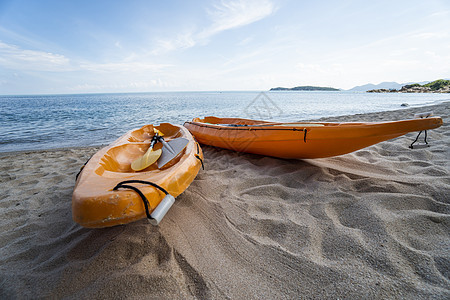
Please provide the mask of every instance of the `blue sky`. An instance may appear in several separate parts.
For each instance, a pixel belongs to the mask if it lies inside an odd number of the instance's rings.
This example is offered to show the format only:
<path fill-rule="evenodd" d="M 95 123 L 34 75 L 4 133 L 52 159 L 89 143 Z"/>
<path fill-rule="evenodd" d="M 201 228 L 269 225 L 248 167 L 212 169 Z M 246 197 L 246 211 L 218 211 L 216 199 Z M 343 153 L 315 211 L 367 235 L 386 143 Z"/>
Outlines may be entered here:
<path fill-rule="evenodd" d="M 278 86 L 318 85 L 347 89 L 367 83 L 379 83 L 383 81 L 416 82 L 450 77 L 450 0 L 382 0 L 376 1 L 358 0 L 319 0 L 315 1 L 291 0 L 172 1 L 114 0 L 66 1 L 0 0 L 0 94 L 26 94 L 116 92 L 244 90 L 266 90 Z"/>

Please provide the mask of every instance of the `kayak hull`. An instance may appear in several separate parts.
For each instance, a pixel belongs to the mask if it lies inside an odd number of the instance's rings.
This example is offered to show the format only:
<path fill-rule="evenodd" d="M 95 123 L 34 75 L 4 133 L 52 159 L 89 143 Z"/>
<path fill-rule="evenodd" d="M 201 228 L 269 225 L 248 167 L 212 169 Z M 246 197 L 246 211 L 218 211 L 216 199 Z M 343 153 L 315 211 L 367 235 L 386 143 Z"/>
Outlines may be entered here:
<path fill-rule="evenodd" d="M 203 119 L 197 118 L 183 124 L 194 136 L 199 143 L 241 152 L 251 153 L 281 158 L 294 159 L 310 159 L 336 156 L 352 152 L 405 134 L 409 132 L 425 130 L 436 128 L 442 125 L 442 119 L 438 117 L 387 122 L 357 123 L 324 123 L 318 122 L 278 123 L 245 119 L 207 117 Z"/>
<path fill-rule="evenodd" d="M 113 190 L 116 185 L 123 181 L 135 180 L 150 181 L 162 187 L 172 196 L 176 197 L 180 194 L 189 186 L 196 176 L 202 164 L 203 155 L 200 147 L 185 127 L 164 123 L 158 126 L 146 125 L 141 128 L 130 131 L 108 146 L 98 151 L 87 163 L 82 170 L 77 179 L 72 198 L 72 215 L 74 221 L 85 227 L 93 228 L 108 227 L 132 222 L 147 217 L 143 200 L 135 191 L 126 189 Z M 181 137 L 186 138 L 188 143 L 185 149 L 163 168 L 158 169 L 156 162 L 142 171 L 136 172 L 131 169 L 131 163 L 145 153 L 149 147 L 154 133 L 154 127 L 162 132 L 166 141 Z M 164 193 L 152 186 L 141 184 L 134 184 L 148 200 L 150 213 L 154 210 L 165 196 Z"/>

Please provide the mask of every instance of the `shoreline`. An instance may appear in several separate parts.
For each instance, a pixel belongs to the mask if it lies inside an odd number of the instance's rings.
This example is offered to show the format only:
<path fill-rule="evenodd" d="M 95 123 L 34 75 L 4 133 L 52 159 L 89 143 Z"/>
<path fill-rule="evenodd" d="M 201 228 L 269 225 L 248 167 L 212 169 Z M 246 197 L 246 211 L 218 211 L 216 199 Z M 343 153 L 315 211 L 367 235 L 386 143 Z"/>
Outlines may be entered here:
<path fill-rule="evenodd" d="M 355 114 L 349 115 L 345 115 L 330 117 L 322 117 L 317 119 L 305 120 L 298 120 L 298 122 L 306 121 L 313 122 L 352 122 L 351 120 L 370 122 L 369 117 L 374 117 L 378 121 L 400 120 L 402 117 L 400 112 L 406 112 L 403 118 L 406 119 L 410 119 L 414 118 L 414 114 L 417 113 L 429 111 L 427 108 L 430 108 L 432 110 L 433 107 L 438 108 L 442 105 L 450 105 L 450 98 L 449 100 L 438 104 L 432 104 L 423 106 L 413 107 L 401 107 L 397 109 L 377 112 Z M 65 147 L 49 148 L 45 149 L 8 151 L 4 152 L 0 152 L 0 157 L 8 156 L 18 154 L 23 154 L 39 152 L 55 151 L 78 150 L 83 150 L 95 148 L 101 149 L 109 144 L 103 144 L 101 145 L 85 146 Z M 386 119 L 386 117 L 380 117 L 387 114 L 388 115 L 394 115 L 397 117 L 394 119 Z M 360 117 L 367 117 L 367 120 L 361 120 Z M 435 112 L 434 115 L 439 116 Z"/>
<path fill-rule="evenodd" d="M 341 156 L 314 160 L 286 160 L 229 151 L 203 145 L 205 170 L 201 170 L 192 184 L 180 196 L 158 227 L 153 227 L 146 220 L 104 229 L 85 229 L 73 222 L 71 215 L 71 200 L 76 174 L 87 159 L 102 146 L 0 153 L 0 298 L 105 298 L 246 299 L 350 298 L 359 299 L 449 299 L 450 239 L 450 160 L 450 102 L 435 105 L 320 119 L 328 122 L 367 121 L 383 121 L 413 118 L 415 113 L 432 110 L 444 119 L 444 125 L 428 132 L 429 148 L 411 150 L 407 147 L 416 136 L 415 132 Z"/>
<path fill-rule="evenodd" d="M 18 155 L 23 154 L 27 154 L 46 153 L 57 152 L 78 151 L 89 151 L 93 149 L 97 151 L 101 149 L 102 148 L 107 146 L 107 144 L 102 144 L 104 145 L 89 146 L 71 147 L 51 148 L 47 149 L 25 150 L 21 150 L 4 152 L 0 152 L 0 158 L 5 157 Z"/>
<path fill-rule="evenodd" d="M 352 122 L 348 120 L 365 121 L 370 122 L 370 117 L 376 121 L 395 121 L 403 119 L 410 119 L 414 118 L 414 114 L 432 111 L 435 116 L 440 116 L 438 110 L 446 107 L 450 106 L 450 98 L 449 100 L 441 103 L 415 107 L 403 107 L 398 109 L 376 112 L 358 114 L 338 116 L 336 117 L 326 117 L 320 118 L 314 121 L 321 121 L 334 122 L 340 120 L 343 122 Z"/>
<path fill-rule="evenodd" d="M 102 145 L 90 146 L 70 147 L 52 148 L 47 149 L 25 150 L 21 150 L 4 152 L 0 152 L 0 158 L 3 157 L 18 155 L 23 154 L 46 153 L 49 152 L 56 152 L 77 151 L 82 151 L 94 149 L 97 149 L 97 151 L 102 148 L 108 145 L 106 144 Z"/>

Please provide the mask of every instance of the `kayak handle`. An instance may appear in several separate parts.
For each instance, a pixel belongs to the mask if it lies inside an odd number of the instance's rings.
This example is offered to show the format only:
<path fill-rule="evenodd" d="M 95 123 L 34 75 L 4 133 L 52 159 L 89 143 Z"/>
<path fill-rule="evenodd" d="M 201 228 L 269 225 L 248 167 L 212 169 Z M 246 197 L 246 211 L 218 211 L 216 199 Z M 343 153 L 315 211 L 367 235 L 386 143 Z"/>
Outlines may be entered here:
<path fill-rule="evenodd" d="M 165 215 L 170 207 L 172 206 L 176 199 L 171 195 L 163 188 L 157 184 L 149 181 L 137 180 L 126 180 L 117 184 L 113 189 L 115 191 L 121 188 L 125 188 L 130 189 L 136 192 L 141 198 L 144 204 L 145 210 L 147 217 L 153 225 L 158 225 L 161 220 Z M 148 200 L 141 190 L 134 186 L 128 185 L 133 183 L 137 183 L 150 185 L 160 190 L 166 195 L 160 203 L 154 210 L 151 214 L 149 208 L 150 205 Z"/>

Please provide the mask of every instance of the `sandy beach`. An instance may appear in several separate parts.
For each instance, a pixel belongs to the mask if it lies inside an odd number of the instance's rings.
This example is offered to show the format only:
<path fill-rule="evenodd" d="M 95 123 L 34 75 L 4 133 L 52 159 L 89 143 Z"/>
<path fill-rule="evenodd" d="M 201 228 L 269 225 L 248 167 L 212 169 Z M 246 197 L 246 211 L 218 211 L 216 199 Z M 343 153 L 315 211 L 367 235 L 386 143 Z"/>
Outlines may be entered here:
<path fill-rule="evenodd" d="M 408 148 L 418 133 L 413 133 L 339 157 L 313 160 L 286 160 L 240 153 L 204 146 L 205 165 L 189 188 L 181 194 L 158 228 L 151 225 L 147 220 L 105 229 L 85 229 L 73 222 L 71 214 L 71 198 L 77 171 L 99 147 L 0 154 L 0 299 L 60 298 L 75 299 L 99 298 L 134 299 L 450 299 L 450 102 L 439 105 L 378 113 L 322 119 L 328 121 L 372 121 L 410 119 L 418 112 L 431 111 L 444 119 L 444 126 L 428 132 L 429 148 L 412 150 Z"/>

